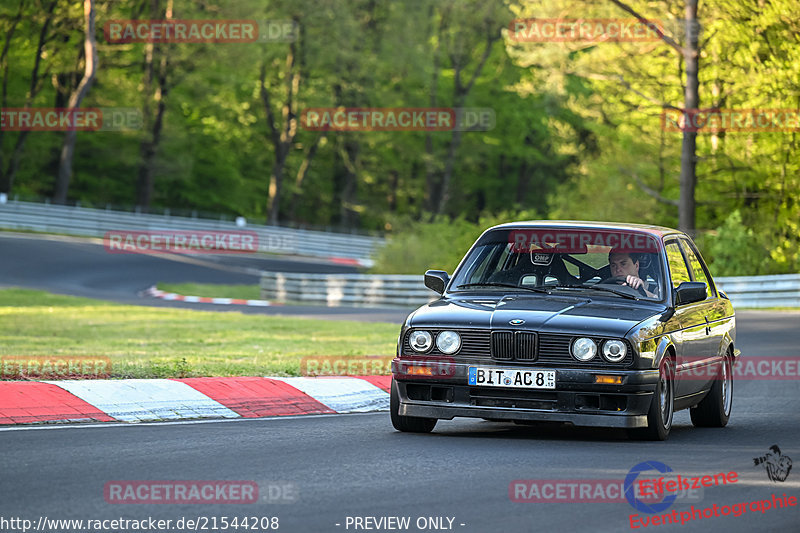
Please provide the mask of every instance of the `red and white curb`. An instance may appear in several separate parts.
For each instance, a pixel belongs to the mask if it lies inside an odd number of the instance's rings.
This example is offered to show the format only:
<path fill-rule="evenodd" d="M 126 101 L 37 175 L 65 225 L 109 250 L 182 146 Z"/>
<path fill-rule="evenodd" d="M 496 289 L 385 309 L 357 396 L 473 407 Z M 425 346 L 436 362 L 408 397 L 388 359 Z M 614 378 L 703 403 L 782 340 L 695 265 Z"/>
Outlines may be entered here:
<path fill-rule="evenodd" d="M 0 381 L 0 424 L 102 421 L 138 422 L 206 418 L 250 418 L 274 416 L 382 411 L 388 410 L 391 376 L 365 376 L 361 377 L 216 377 L 173 379 L 154 379 L 31 381 Z"/>
<path fill-rule="evenodd" d="M 345 257 L 329 257 L 328 260 L 332 263 L 336 264 L 356 266 L 370 268 L 374 265 L 374 261 L 370 259 L 347 258 Z"/>
<path fill-rule="evenodd" d="M 226 298 L 218 298 L 194 296 L 189 296 L 172 293 L 159 290 L 155 285 L 142 292 L 145 295 L 170 301 L 179 301 L 193 303 L 205 303 L 225 305 L 239 305 L 265 307 L 270 306 L 279 305 L 266 300 L 257 300 Z"/>

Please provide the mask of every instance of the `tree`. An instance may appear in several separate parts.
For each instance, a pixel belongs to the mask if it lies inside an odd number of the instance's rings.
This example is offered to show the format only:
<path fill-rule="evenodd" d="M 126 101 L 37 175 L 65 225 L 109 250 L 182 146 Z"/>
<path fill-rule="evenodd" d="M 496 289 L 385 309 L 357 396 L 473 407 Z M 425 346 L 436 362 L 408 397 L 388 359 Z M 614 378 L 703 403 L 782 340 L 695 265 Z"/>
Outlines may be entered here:
<path fill-rule="evenodd" d="M 436 85 L 440 77 L 440 53 L 448 58 L 453 78 L 452 94 L 449 103 L 452 108 L 463 108 L 476 81 L 480 76 L 496 42 L 501 39 L 501 30 L 509 20 L 510 15 L 505 5 L 491 2 L 465 2 L 459 0 L 445 2 L 439 13 L 440 18 L 436 37 L 431 94 L 431 107 L 436 107 Z M 444 213 L 450 201 L 453 175 L 457 157 L 457 152 L 462 140 L 463 132 L 462 128 L 456 128 L 451 135 L 444 161 L 444 168 L 437 180 L 429 163 L 428 170 L 428 185 L 431 191 L 438 191 L 431 203 L 432 215 Z M 427 156 L 431 157 L 431 141 L 427 140 Z M 467 71 L 470 61 L 475 63 L 471 73 Z"/>
<path fill-rule="evenodd" d="M 280 203 L 283 187 L 283 179 L 288 156 L 298 128 L 297 112 L 297 99 L 301 81 L 301 77 L 297 57 L 297 42 L 293 41 L 289 43 L 287 54 L 285 58 L 285 95 L 283 101 L 279 104 L 280 114 L 280 123 L 276 118 L 273 108 L 272 88 L 266 83 L 267 65 L 262 59 L 259 78 L 259 90 L 266 116 L 267 133 L 274 152 L 274 159 L 270 175 L 267 204 L 267 221 L 271 224 L 277 224 L 279 217 Z"/>
<path fill-rule="evenodd" d="M 69 99 L 68 112 L 72 113 L 79 108 L 83 100 L 91 87 L 96 75 L 97 65 L 97 47 L 95 35 L 95 9 L 94 0 L 84 0 L 85 39 L 84 43 L 85 59 L 85 69 L 83 78 Z M 60 155 L 59 166 L 54 197 L 56 203 L 66 203 L 72 171 L 73 157 L 76 139 L 76 129 L 72 128 L 66 132 Z"/>
<path fill-rule="evenodd" d="M 685 0 L 685 34 L 687 38 L 683 47 L 655 26 L 659 38 L 683 57 L 685 74 L 684 101 L 683 109 L 686 114 L 691 115 L 699 109 L 699 64 L 700 50 L 698 46 L 698 0 Z M 679 216 L 679 229 L 690 234 L 695 234 L 695 213 L 696 161 L 697 131 L 693 128 L 684 128 L 681 153 L 680 178 L 680 198 L 678 206 Z M 619 0 L 609 0 L 614 4 L 641 21 L 646 24 L 650 22 L 638 12 Z M 665 108 L 671 107 L 664 104 Z"/>
<path fill-rule="evenodd" d="M 42 60 L 46 45 L 54 38 L 50 28 L 56 16 L 54 11 L 58 0 L 51 0 L 44 10 L 44 17 L 35 50 L 28 91 L 25 98 L 24 108 L 30 108 L 43 86 L 44 81 L 49 73 L 49 65 L 42 73 Z M 0 192 L 11 193 L 29 132 L 25 130 L 19 132 L 7 166 L 4 169 L 2 145 L 5 131 L 0 128 Z M 21 0 L 18 11 L 6 33 L 6 37 L 0 59 L 3 71 L 2 93 L 0 108 L 8 107 L 7 93 L 9 72 L 7 58 L 12 39 L 18 25 L 23 16 L 25 4 L 25 0 Z"/>
<path fill-rule="evenodd" d="M 137 204 L 145 211 L 149 210 L 153 198 L 155 173 L 155 157 L 160 144 L 166 105 L 165 100 L 172 86 L 168 79 L 170 68 L 169 44 L 165 47 L 156 43 L 149 42 L 145 46 L 145 54 L 143 66 L 144 71 L 143 75 L 144 95 L 142 107 L 145 135 L 140 144 L 141 159 L 139 163 L 137 182 Z M 150 19 L 173 20 L 173 0 L 168 0 L 166 8 L 162 13 L 159 0 L 151 0 Z M 151 107 L 151 103 L 155 105 L 155 112 Z"/>

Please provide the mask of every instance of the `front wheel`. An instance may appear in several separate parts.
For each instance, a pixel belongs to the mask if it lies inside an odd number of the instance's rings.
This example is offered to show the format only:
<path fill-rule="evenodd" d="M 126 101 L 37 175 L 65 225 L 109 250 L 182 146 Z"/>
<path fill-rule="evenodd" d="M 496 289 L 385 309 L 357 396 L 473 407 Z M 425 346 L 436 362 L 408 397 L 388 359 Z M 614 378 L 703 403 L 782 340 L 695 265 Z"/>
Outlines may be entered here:
<path fill-rule="evenodd" d="M 723 359 L 723 363 L 719 374 L 715 380 L 709 393 L 696 407 L 690 409 L 690 415 L 693 425 L 697 427 L 723 427 L 727 425 L 731 413 L 733 388 L 733 365 L 731 353 L 727 352 Z"/>
<path fill-rule="evenodd" d="M 665 355 L 659 367 L 659 378 L 655 393 L 647 417 L 647 427 L 634 429 L 629 432 L 633 438 L 641 440 L 666 440 L 670 432 L 674 411 L 674 392 L 675 368 L 673 360 Z"/>
<path fill-rule="evenodd" d="M 392 378 L 390 401 L 390 409 L 392 425 L 396 430 L 404 432 L 425 433 L 430 433 L 434 428 L 437 422 L 437 418 L 427 418 L 403 416 L 399 414 L 400 401 L 397 382 Z"/>

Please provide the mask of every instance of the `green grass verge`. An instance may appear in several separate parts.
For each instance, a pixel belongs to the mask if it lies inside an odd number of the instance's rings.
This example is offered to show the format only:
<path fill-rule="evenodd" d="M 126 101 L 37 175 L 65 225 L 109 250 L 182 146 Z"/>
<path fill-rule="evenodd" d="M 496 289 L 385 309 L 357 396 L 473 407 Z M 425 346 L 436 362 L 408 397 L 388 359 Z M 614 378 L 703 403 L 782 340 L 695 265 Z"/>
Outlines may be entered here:
<path fill-rule="evenodd" d="M 300 358 L 310 356 L 394 355 L 400 325 L 349 321 L 329 321 L 224 312 L 212 312 L 124 305 L 89 299 L 51 294 L 46 292 L 13 288 L 0 290 L 0 356 L 105 356 L 111 359 L 111 378 L 133 378 L 257 375 L 300 375 Z"/>
<path fill-rule="evenodd" d="M 258 285 L 232 285 L 210 284 L 188 283 L 158 283 L 157 288 L 164 291 L 190 296 L 195 296 L 221 298 L 252 299 L 260 299 L 260 290 Z"/>

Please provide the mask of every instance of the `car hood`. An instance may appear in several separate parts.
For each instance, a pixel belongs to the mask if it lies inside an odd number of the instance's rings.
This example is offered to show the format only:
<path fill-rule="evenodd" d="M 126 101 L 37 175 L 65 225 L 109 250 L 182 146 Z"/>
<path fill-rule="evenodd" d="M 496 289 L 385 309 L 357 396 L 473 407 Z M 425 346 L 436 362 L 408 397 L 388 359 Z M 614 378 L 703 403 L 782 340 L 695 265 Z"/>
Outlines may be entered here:
<path fill-rule="evenodd" d="M 663 312 L 666 308 L 660 304 L 630 300 L 620 302 L 598 299 L 537 295 L 507 295 L 483 297 L 477 296 L 443 298 L 420 308 L 410 317 L 409 327 L 453 327 L 522 329 L 542 332 L 571 334 L 580 333 L 605 336 L 622 337 L 639 322 Z M 524 320 L 523 324 L 511 325 L 510 320 Z"/>

